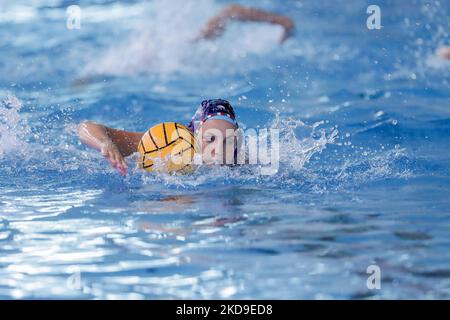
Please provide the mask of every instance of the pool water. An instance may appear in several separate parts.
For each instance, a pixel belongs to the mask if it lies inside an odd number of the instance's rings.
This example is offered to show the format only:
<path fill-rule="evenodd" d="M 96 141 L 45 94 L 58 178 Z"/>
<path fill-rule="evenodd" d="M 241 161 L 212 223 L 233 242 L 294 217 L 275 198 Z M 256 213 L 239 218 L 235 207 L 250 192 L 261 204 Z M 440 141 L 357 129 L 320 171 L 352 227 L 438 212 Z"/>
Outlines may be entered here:
<path fill-rule="evenodd" d="M 223 37 L 214 41 L 192 41 L 203 24 L 229 2 L 210 0 L 132 1 L 77 1 L 82 13 L 80 29 L 68 29 L 66 9 L 71 3 L 62 0 L 0 1 L 0 298 L 149 299 L 328 299 L 450 299 L 450 119 L 449 62 L 438 59 L 434 53 L 438 47 L 449 43 L 449 1 L 379 1 L 383 28 L 370 31 L 366 25 L 368 1 L 259 1 L 257 6 L 289 15 L 296 23 L 296 35 L 280 46 L 277 41 L 283 31 L 277 26 L 237 23 L 230 25 Z M 276 175 L 262 175 L 258 166 L 201 168 L 191 175 L 148 174 L 138 169 L 132 157 L 127 160 L 131 169 L 125 179 L 112 169 L 98 153 L 80 144 L 75 130 L 78 123 L 87 118 L 117 128 L 142 131 L 161 121 L 188 122 L 201 100 L 220 97 L 231 101 L 243 127 L 280 129 L 280 165 Z M 368 266 L 379 267 L 381 288 L 368 288 Z M 254 2 L 235 1 L 246 6 Z"/>

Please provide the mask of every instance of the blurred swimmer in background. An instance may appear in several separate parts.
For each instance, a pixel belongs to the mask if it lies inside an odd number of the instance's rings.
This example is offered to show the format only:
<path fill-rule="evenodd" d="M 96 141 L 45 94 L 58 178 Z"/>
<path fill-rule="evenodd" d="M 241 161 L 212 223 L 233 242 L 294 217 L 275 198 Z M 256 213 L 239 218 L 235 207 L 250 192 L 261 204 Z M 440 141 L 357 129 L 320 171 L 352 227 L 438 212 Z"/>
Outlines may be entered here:
<path fill-rule="evenodd" d="M 231 22 L 235 21 L 246 22 L 263 22 L 278 25 L 283 27 L 284 31 L 279 43 L 282 43 L 288 39 L 294 33 L 294 23 L 290 18 L 270 12 L 255 8 L 245 7 L 234 4 L 226 7 L 218 14 L 209 20 L 206 25 L 202 30 L 198 38 L 199 39 L 213 39 L 223 34 L 227 25 Z"/>
<path fill-rule="evenodd" d="M 233 60 L 232 56 L 241 56 L 235 52 L 259 54 L 264 55 L 268 48 L 273 48 L 272 40 L 272 34 L 265 34 L 267 46 L 263 46 L 265 39 L 261 39 L 261 33 L 249 33 L 242 39 L 237 39 L 231 44 L 218 41 L 212 46 L 207 45 L 225 35 L 225 30 L 235 22 L 249 22 L 273 25 L 282 29 L 280 39 L 273 38 L 281 44 L 293 36 L 295 28 L 292 18 L 260 9 L 233 4 L 225 7 L 204 23 L 187 23 L 187 21 L 198 18 L 191 6 L 182 10 L 178 10 L 175 17 L 172 6 L 163 6 L 154 12 L 156 17 L 144 25 L 137 27 L 131 35 L 122 43 L 113 43 L 101 53 L 96 53 L 97 58 L 88 60 L 81 74 L 81 78 L 75 81 L 74 85 L 82 85 L 90 82 L 100 75 L 123 76 L 132 76 L 140 74 L 169 74 L 181 72 L 189 75 L 202 70 L 210 69 L 220 62 L 226 64 Z"/>

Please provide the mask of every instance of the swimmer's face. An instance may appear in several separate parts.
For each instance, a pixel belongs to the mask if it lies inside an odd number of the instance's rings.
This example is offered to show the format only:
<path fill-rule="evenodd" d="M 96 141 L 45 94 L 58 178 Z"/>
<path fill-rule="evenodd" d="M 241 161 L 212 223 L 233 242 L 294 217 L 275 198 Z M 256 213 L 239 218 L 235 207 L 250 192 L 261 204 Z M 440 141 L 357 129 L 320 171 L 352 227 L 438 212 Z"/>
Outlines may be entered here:
<path fill-rule="evenodd" d="M 204 123 L 199 131 L 198 136 L 202 151 L 203 163 L 208 164 L 230 164 L 234 163 L 234 153 L 236 146 L 236 140 L 235 135 L 237 130 L 234 125 L 226 121 L 218 119 L 211 119 Z"/>

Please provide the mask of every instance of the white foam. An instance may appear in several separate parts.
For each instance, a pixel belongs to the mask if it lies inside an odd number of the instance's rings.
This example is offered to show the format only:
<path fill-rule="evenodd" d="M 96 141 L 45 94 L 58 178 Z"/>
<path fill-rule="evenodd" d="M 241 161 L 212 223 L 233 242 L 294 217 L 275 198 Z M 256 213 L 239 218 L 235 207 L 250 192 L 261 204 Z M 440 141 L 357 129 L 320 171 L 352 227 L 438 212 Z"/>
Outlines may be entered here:
<path fill-rule="evenodd" d="M 30 129 L 24 120 L 20 116 L 19 112 L 22 107 L 22 104 L 20 100 L 10 93 L 7 92 L 5 100 L 0 101 L 0 156 L 13 152 L 23 152 L 27 145 L 24 139 L 30 131 Z"/>
<path fill-rule="evenodd" d="M 225 72 L 234 72 L 254 66 L 261 66 L 260 61 L 254 61 L 255 56 L 265 57 L 269 54 L 275 54 L 280 48 L 278 41 L 281 35 L 281 28 L 277 26 L 258 24 L 231 23 L 223 36 L 213 41 L 202 40 L 194 42 L 200 31 L 207 21 L 220 11 L 222 7 L 212 0 L 176 0 L 152 3 L 147 14 L 149 19 L 144 23 L 140 23 L 128 38 L 123 42 L 113 44 L 89 63 L 84 71 L 84 74 L 126 75 L 145 74 L 171 75 L 178 74 L 217 74 Z"/>

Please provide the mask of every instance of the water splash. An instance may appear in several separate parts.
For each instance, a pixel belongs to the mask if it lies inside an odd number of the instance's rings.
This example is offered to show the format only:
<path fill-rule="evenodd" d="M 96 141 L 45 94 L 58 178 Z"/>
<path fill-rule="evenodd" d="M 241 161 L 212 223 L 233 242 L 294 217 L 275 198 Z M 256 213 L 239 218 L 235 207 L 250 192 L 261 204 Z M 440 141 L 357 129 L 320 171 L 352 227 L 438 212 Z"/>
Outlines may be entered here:
<path fill-rule="evenodd" d="M 284 184 L 290 181 L 292 177 L 307 172 L 305 168 L 312 157 L 323 152 L 328 145 L 334 144 L 338 136 L 338 131 L 336 127 L 328 127 L 326 121 L 320 121 L 310 125 L 298 119 L 281 117 L 278 112 L 269 124 L 267 134 L 270 135 L 270 129 L 278 130 L 280 151 L 279 158 L 279 171 L 273 175 L 263 175 L 261 168 L 267 166 L 260 164 L 248 164 L 234 167 L 220 166 L 201 166 L 191 174 L 158 174 L 145 172 L 139 169 L 137 165 L 132 169 L 131 173 L 126 179 L 126 183 L 131 186 L 142 185 L 163 185 L 170 188 L 191 189 L 211 184 L 216 185 L 223 185 L 239 183 L 267 183 Z M 295 178 L 294 183 L 297 187 L 304 180 Z M 136 154 L 128 159 L 129 162 L 135 162 Z M 248 148 L 245 144 L 246 155 L 248 159 Z M 267 138 L 270 146 L 270 138 L 262 136 L 262 140 Z"/>
<path fill-rule="evenodd" d="M 20 111 L 22 107 L 22 102 L 11 93 L 7 93 L 5 98 L 0 103 L 0 157 L 12 152 L 23 153 L 27 146 L 25 140 L 30 131 L 25 118 L 20 115 Z"/>
<path fill-rule="evenodd" d="M 267 176 L 261 173 L 261 168 L 268 165 L 244 165 L 235 167 L 203 166 L 191 174 L 150 174 L 140 169 L 135 155 L 126 159 L 131 169 L 124 181 L 95 150 L 81 150 L 77 143 L 76 125 L 68 120 L 57 119 L 55 125 L 34 129 L 34 134 L 30 136 L 29 118 L 20 111 L 23 103 L 13 95 L 9 93 L 0 105 L 0 155 L 10 155 L 3 159 L 1 169 L 4 174 L 17 176 L 32 175 L 37 181 L 41 177 L 51 182 L 50 174 L 56 178 L 64 174 L 68 182 L 72 179 L 77 179 L 83 174 L 83 183 L 104 184 L 114 188 L 120 185 L 131 188 L 151 188 L 153 193 L 161 188 L 191 190 L 211 185 L 218 186 L 241 184 L 258 184 L 262 186 L 279 188 L 283 187 L 304 188 L 313 192 L 324 192 L 328 190 L 339 190 L 350 185 L 355 186 L 382 178 L 396 177 L 405 179 L 411 175 L 408 155 L 405 149 L 399 148 L 376 151 L 366 148 L 362 151 L 353 148 L 350 142 L 342 143 L 337 127 L 324 120 L 309 124 L 297 118 L 282 116 L 278 110 L 273 109 L 274 118 L 266 124 L 267 129 L 279 130 L 279 171 L 273 175 Z M 336 151 L 346 160 L 341 162 L 334 161 Z M 59 138 L 56 143 L 47 140 L 59 132 Z M 334 146 L 330 152 L 324 152 L 329 146 Z"/>
<path fill-rule="evenodd" d="M 126 76 L 140 74 L 156 74 L 164 76 L 183 75 L 221 74 L 225 72 L 231 74 L 244 69 L 260 68 L 262 59 L 280 52 L 278 42 L 281 32 L 281 27 L 262 24 L 251 24 L 233 23 L 228 26 L 226 32 L 221 38 L 214 41 L 195 41 L 205 23 L 221 10 L 222 6 L 212 0 L 188 1 L 175 0 L 168 2 L 164 1 L 152 3 L 147 14 L 149 18 L 146 22 L 136 27 L 129 38 L 121 43 L 113 44 L 100 55 L 101 59 L 95 59 L 89 63 L 84 71 L 85 75 L 99 74 L 121 76 Z"/>
<path fill-rule="evenodd" d="M 314 154 L 319 154 L 325 149 L 328 144 L 333 144 L 338 136 L 338 130 L 335 126 L 329 129 L 324 128 L 325 121 L 319 121 L 309 125 L 298 119 L 292 118 L 282 118 L 278 111 L 271 125 L 271 129 L 276 129 L 280 130 L 280 135 L 281 139 L 280 144 L 280 157 L 281 163 L 287 165 L 291 170 L 298 171 L 302 170 Z M 299 136 L 298 131 L 303 131 L 303 134 Z"/>
<path fill-rule="evenodd" d="M 448 38 L 449 21 L 445 4 L 438 1 L 431 3 L 427 1 L 417 0 L 414 7 L 419 8 L 419 10 L 413 13 L 418 15 L 414 20 L 406 15 L 400 27 L 404 30 L 408 40 L 403 47 L 403 55 L 412 57 L 409 59 L 399 59 L 400 63 L 395 64 L 395 70 L 393 74 L 389 75 L 389 79 L 404 78 L 411 80 L 416 80 L 421 79 L 432 84 L 436 82 L 436 78 L 431 75 L 446 75 L 450 66 L 449 62 L 438 57 L 436 53 L 437 49 L 442 46 L 449 45 Z M 443 83 L 448 85 L 448 79 L 443 78 Z"/>

